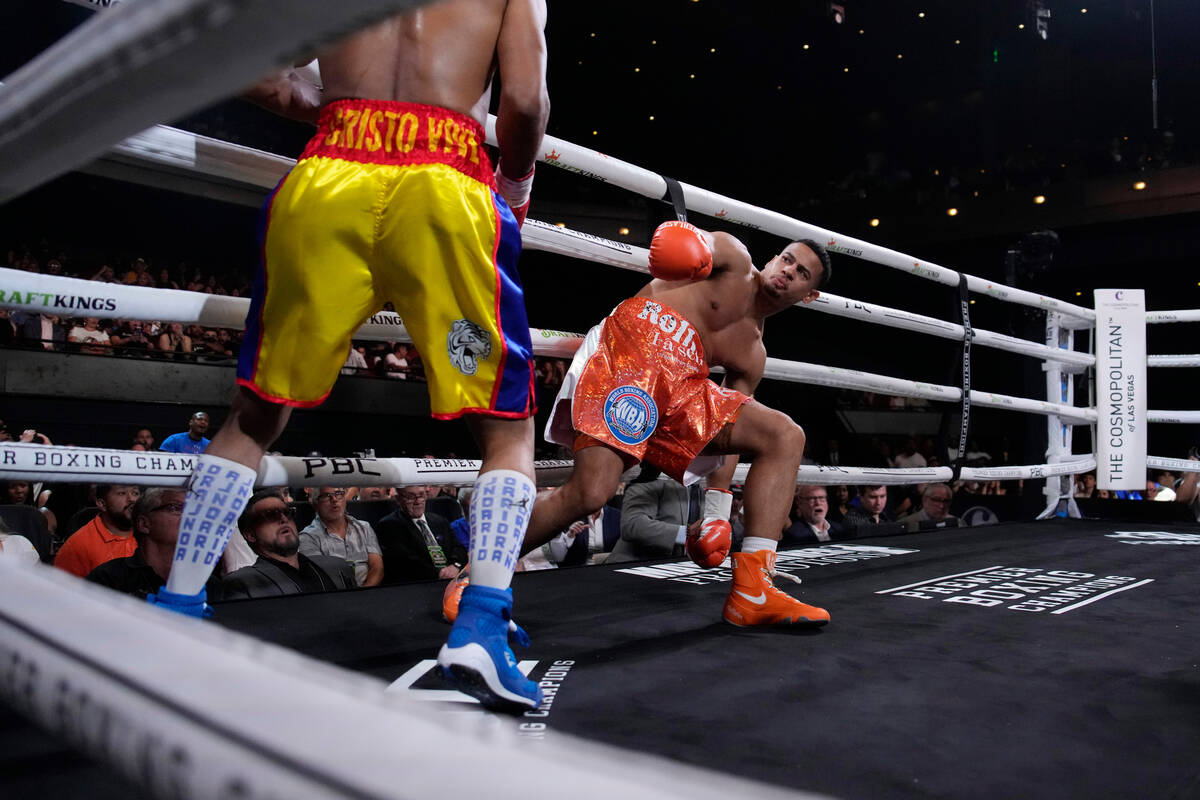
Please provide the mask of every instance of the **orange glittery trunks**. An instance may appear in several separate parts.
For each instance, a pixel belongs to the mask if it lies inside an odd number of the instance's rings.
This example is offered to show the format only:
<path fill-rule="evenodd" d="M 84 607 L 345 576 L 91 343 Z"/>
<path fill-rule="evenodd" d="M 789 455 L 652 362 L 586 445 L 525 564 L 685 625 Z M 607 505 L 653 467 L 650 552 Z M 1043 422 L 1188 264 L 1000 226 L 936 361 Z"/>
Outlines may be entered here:
<path fill-rule="evenodd" d="M 547 425 L 546 439 L 577 449 L 599 443 L 627 455 L 630 462 L 647 461 L 682 483 L 716 467 L 720 460 L 715 460 L 702 471 L 688 467 L 726 424 L 734 421 L 749 397 L 737 391 L 723 389 L 708 379 L 709 372 L 695 327 L 674 310 L 648 298 L 632 298 L 625 301 L 587 335 L 572 364 Z"/>

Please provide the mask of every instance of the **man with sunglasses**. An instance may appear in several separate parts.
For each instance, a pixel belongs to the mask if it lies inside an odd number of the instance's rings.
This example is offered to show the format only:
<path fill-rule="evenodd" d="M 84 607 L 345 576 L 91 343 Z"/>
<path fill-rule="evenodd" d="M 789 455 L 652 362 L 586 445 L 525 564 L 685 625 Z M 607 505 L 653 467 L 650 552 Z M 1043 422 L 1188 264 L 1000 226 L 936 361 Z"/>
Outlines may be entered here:
<path fill-rule="evenodd" d="M 132 535 L 137 547 L 131 556 L 109 560 L 92 569 L 86 576 L 88 580 L 118 591 L 143 598 L 158 591 L 165 583 L 170 570 L 176 546 L 186 493 L 183 489 L 152 487 L 143 491 L 133 504 L 131 512 L 133 530 Z M 215 574 L 207 581 L 206 590 L 210 598 L 219 599 L 223 597 L 220 578 Z"/>
<path fill-rule="evenodd" d="M 300 552 L 300 538 L 296 530 L 293 510 L 275 490 L 263 490 L 253 494 L 237 523 L 242 535 L 258 557 L 255 562 L 226 576 L 223 585 L 225 599 L 251 598 L 352 589 L 356 587 L 352 565 L 342 558 L 320 554 L 306 555 Z M 329 493 L 329 488 L 322 488 L 320 492 Z"/>
<path fill-rule="evenodd" d="M 378 586 L 384 577 L 384 563 L 376 533 L 370 524 L 346 513 L 347 489 L 336 487 L 321 487 L 308 492 L 316 515 L 313 522 L 299 533 L 300 552 L 307 556 L 324 555 L 343 559 L 353 568 L 355 582 L 358 587 Z"/>

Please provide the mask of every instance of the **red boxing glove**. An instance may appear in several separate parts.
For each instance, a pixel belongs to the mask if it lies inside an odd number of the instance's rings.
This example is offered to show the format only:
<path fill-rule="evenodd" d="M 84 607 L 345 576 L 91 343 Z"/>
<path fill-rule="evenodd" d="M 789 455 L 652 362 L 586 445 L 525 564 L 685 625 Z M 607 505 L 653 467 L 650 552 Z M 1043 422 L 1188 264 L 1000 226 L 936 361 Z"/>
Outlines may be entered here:
<path fill-rule="evenodd" d="M 498 163 L 494 175 L 499 194 L 506 202 L 516 218 L 518 226 L 522 226 L 526 218 L 531 200 L 531 189 L 535 170 L 531 170 L 527 175 L 520 179 L 515 180 L 505 176 Z"/>
<path fill-rule="evenodd" d="M 670 281 L 688 280 L 692 281 L 705 279 L 710 273 L 713 265 L 712 251 L 702 231 L 689 223 L 681 221 L 667 221 L 657 228 L 652 239 L 649 255 L 650 272 L 653 277 Z"/>
<path fill-rule="evenodd" d="M 731 510 L 732 492 L 718 489 L 708 489 L 705 494 L 705 513 L 700 532 L 694 536 L 688 536 L 685 543 L 685 550 L 690 559 L 699 566 L 706 568 L 720 567 L 728 555 L 732 542 L 732 530 L 728 519 Z"/>

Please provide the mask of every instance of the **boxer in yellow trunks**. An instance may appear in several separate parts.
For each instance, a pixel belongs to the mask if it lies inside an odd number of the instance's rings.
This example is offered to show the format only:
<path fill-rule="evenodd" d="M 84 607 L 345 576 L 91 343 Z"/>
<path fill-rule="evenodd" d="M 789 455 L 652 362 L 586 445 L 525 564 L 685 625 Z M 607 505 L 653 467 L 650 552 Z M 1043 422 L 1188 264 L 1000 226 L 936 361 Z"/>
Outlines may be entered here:
<path fill-rule="evenodd" d="M 508 589 L 534 498 L 532 349 L 516 261 L 533 175 L 550 108 L 546 90 L 545 0 L 447 0 L 392 17 L 319 53 L 319 84 L 297 69 L 272 76 L 249 90 L 247 97 L 282 114 L 317 123 L 317 133 L 265 206 L 260 228 L 262 249 L 231 412 L 192 474 L 168 586 L 150 601 L 183 613 L 204 614 L 203 584 L 235 530 L 264 452 L 282 431 L 293 408 L 317 405 L 326 397 L 348 353 L 352 332 L 390 300 L 398 310 L 425 363 L 435 417 L 464 416 L 483 453 L 471 511 L 472 586 L 462 596 L 461 614 L 438 658 L 447 677 L 490 708 L 524 711 L 541 703 L 541 690 L 518 671 L 508 640 L 513 596 Z M 496 75 L 501 76 L 496 129 L 500 155 L 493 172 L 482 130 Z"/>
<path fill-rule="evenodd" d="M 818 242 L 794 241 L 761 270 L 755 269 L 743 244 L 728 234 L 703 232 L 685 222 L 670 222 L 658 227 L 650 247 L 650 270 L 655 279 L 590 332 L 575 357 L 547 425 L 546 438 L 575 448 L 575 468 L 568 482 L 535 504 L 524 548 L 536 547 L 578 518 L 600 508 L 614 494 L 623 470 L 641 460 L 688 484 L 710 471 L 702 527 L 686 536 L 685 550 L 701 566 L 718 567 L 730 549 L 729 485 L 737 459 L 703 461 L 709 456 L 746 453 L 753 458 L 744 488 L 745 537 L 741 552 L 733 554 L 733 580 L 722 616 L 733 625 L 823 625 L 830 619 L 826 610 L 802 603 L 773 586 L 775 551 L 786 520 L 805 443 L 804 432 L 789 418 L 750 399 L 767 363 L 761 335 L 765 318 L 799 302 L 811 302 L 831 275 L 828 255 Z M 727 372 L 721 388 L 707 378 L 710 366 L 722 366 Z"/>
<path fill-rule="evenodd" d="M 265 207 L 263 257 L 239 361 L 238 382 L 267 400 L 302 407 L 321 404 L 343 365 L 353 332 L 390 299 L 409 331 L 426 367 L 433 416 L 448 419 L 468 412 L 523 419 L 531 413 L 532 351 L 516 260 L 521 248 L 518 222 L 497 194 L 482 127 L 472 118 L 444 108 L 411 103 L 348 99 L 329 102 L 321 110 L 317 133 Z"/>

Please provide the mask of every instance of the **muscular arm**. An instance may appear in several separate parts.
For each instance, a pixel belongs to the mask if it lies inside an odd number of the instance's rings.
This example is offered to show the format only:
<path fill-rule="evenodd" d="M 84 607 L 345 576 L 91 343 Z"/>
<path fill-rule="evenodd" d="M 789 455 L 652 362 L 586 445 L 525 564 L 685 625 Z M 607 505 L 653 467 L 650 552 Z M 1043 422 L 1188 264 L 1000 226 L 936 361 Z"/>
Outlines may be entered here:
<path fill-rule="evenodd" d="M 546 19 L 546 0 L 511 0 L 505 12 L 497 44 L 501 93 L 497 119 L 497 134 L 504 174 L 519 180 L 533 170 L 547 123 L 550 105 L 545 79 L 546 65 L 546 44 L 544 34 Z"/>
<path fill-rule="evenodd" d="M 269 75 L 242 93 L 242 97 L 275 113 L 288 118 L 316 124 L 322 101 L 322 88 L 316 81 L 319 77 L 319 72 L 298 66 Z"/>

